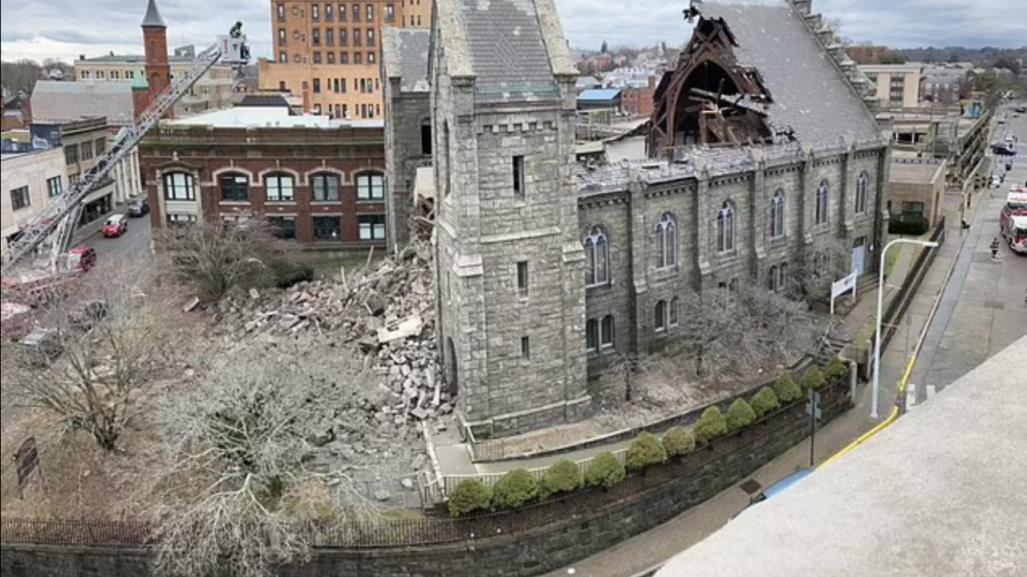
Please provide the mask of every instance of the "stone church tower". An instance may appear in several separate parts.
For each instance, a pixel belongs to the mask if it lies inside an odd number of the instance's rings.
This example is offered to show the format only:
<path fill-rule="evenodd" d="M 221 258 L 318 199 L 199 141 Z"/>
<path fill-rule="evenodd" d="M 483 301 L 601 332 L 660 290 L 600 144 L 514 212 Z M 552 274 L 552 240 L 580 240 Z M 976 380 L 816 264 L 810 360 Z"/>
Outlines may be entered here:
<path fill-rule="evenodd" d="M 570 60 L 553 0 L 436 0 L 429 60 L 433 119 L 433 159 L 436 187 L 437 297 L 440 343 L 447 382 L 459 396 L 458 410 L 478 437 L 501 436 L 578 419 L 586 415 L 592 402 L 586 388 L 584 254 L 577 230 L 578 221 L 574 169 L 576 70 Z"/>

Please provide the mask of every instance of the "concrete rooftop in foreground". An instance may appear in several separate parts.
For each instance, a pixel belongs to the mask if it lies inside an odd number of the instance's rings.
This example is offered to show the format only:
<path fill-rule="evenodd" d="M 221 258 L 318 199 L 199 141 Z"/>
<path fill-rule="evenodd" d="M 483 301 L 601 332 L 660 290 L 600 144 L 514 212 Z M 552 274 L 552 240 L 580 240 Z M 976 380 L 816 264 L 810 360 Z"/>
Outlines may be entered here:
<path fill-rule="evenodd" d="M 1027 574 L 1027 337 L 1023 337 L 837 462 L 819 470 L 782 495 L 752 507 L 716 533 L 670 560 L 656 577 L 857 577 L 898 576 L 1021 577 Z"/>

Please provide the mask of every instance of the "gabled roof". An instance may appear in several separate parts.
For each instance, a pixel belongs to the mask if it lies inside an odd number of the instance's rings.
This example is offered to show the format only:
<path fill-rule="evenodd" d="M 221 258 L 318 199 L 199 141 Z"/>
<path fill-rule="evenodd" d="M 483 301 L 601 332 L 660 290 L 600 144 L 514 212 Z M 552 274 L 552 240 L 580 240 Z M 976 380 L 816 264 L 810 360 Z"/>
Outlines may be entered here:
<path fill-rule="evenodd" d="M 131 82 L 49 81 L 40 80 L 36 83 L 31 100 L 34 119 L 41 122 L 78 120 L 84 117 L 106 117 L 110 125 L 124 125 L 131 124 L 133 120 L 133 103 Z"/>
<path fill-rule="evenodd" d="M 431 34 L 428 29 L 404 29 L 392 27 L 385 27 L 382 34 L 382 58 L 385 65 L 386 72 L 390 78 L 401 78 L 401 92 L 427 92 L 429 88 L 428 81 L 428 63 Z"/>
<path fill-rule="evenodd" d="M 436 9 L 451 75 L 458 76 L 472 76 L 474 80 L 475 100 L 482 103 L 520 102 L 559 98 L 559 89 L 556 79 L 558 75 L 577 75 L 571 64 L 553 0 L 438 0 Z"/>
<path fill-rule="evenodd" d="M 880 142 L 881 134 L 876 122 L 859 95 L 805 23 L 803 16 L 786 3 L 768 4 L 742 4 L 710 1 L 699 5 L 703 18 L 721 18 L 726 21 L 736 42 L 734 53 L 738 64 L 758 70 L 766 87 L 773 98 L 768 110 L 769 123 L 778 128 L 791 127 L 800 142 L 813 146 L 836 146 L 843 137 L 850 142 Z"/>
<path fill-rule="evenodd" d="M 165 28 L 167 27 L 165 22 L 161 16 L 156 4 L 155 0 L 149 0 L 146 13 L 142 22 L 141 26 L 145 28 L 148 27 L 156 27 Z"/>

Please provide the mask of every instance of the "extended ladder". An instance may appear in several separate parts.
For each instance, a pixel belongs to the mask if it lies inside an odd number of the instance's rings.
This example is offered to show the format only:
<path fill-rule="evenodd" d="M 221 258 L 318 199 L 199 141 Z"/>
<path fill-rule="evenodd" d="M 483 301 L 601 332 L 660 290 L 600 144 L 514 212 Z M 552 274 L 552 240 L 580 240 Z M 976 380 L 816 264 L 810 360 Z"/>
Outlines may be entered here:
<path fill-rule="evenodd" d="M 53 235 L 51 263 L 54 267 L 59 266 L 61 257 L 66 254 L 71 245 L 76 227 L 86 198 L 103 183 L 114 167 L 132 151 L 163 116 L 219 59 L 236 66 L 247 63 L 249 55 L 244 36 L 235 34 L 223 37 L 198 55 L 190 65 L 187 73 L 179 77 L 157 96 L 132 124 L 123 130 L 113 146 L 98 158 L 95 166 L 87 172 L 64 194 L 57 197 L 22 229 L 22 236 L 8 244 L 8 251 L 2 267 L 5 271 L 36 251 L 45 240 Z"/>

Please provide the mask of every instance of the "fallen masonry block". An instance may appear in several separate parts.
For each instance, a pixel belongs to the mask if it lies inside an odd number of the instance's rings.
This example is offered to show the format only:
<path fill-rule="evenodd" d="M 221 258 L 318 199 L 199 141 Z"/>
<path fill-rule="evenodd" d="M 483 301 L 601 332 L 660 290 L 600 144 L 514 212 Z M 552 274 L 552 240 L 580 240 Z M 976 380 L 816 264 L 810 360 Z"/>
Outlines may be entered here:
<path fill-rule="evenodd" d="M 393 329 L 388 326 L 378 329 L 378 343 L 385 344 L 419 335 L 423 326 L 423 321 L 419 315 L 414 315 L 397 323 Z"/>
<path fill-rule="evenodd" d="M 183 306 L 183 312 L 190 312 L 196 308 L 199 305 L 200 301 L 199 297 L 194 297 Z"/>

